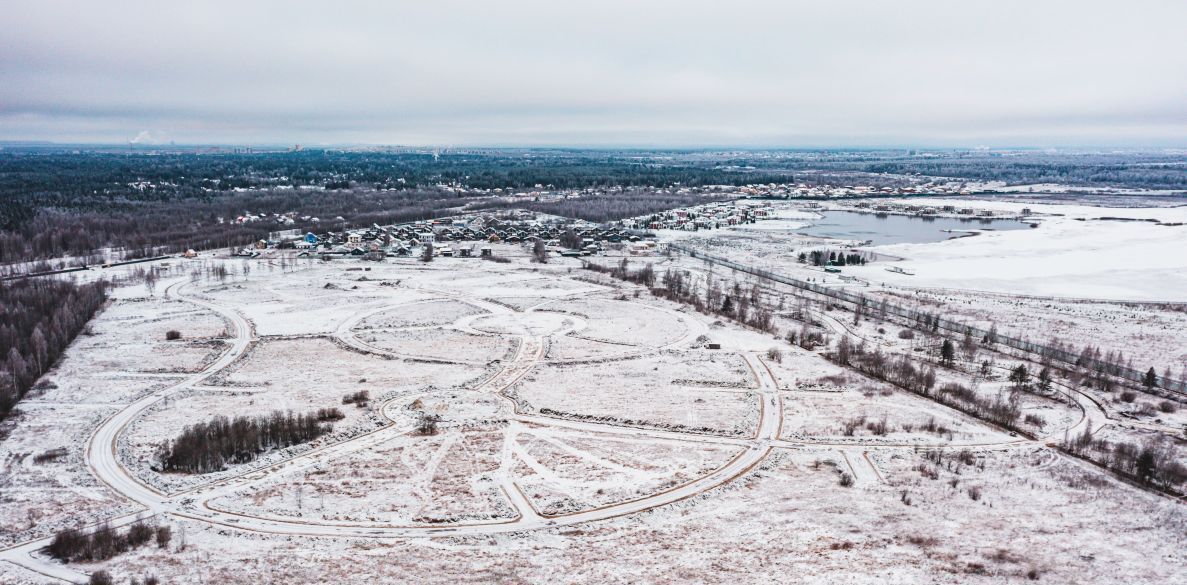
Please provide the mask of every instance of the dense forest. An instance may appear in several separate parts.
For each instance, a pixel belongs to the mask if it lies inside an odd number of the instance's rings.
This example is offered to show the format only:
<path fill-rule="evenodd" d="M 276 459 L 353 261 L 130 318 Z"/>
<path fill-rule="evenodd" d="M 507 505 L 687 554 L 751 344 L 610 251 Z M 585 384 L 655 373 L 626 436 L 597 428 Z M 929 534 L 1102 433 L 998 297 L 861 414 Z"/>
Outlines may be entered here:
<path fill-rule="evenodd" d="M 286 152 L 218 152 L 193 148 L 154 151 L 93 148 L 82 152 L 58 146 L 0 149 L 0 264 L 70 256 L 78 263 L 98 261 L 95 252 L 114 247 L 130 258 L 198 249 L 244 245 L 282 228 L 322 231 L 344 227 L 423 219 L 452 214 L 461 209 L 520 207 L 601 222 L 689 204 L 689 195 L 673 195 L 671 187 L 788 183 L 900 186 L 920 177 L 1161 189 L 1187 189 L 1187 166 L 1182 155 L 1163 153 L 1055 153 L 1043 151 L 786 150 L 768 151 L 513 149 L 472 151 L 412 152 L 317 150 Z M 514 203 L 489 198 L 491 194 L 536 190 L 590 189 L 579 199 Z M 231 220 L 248 212 L 259 216 L 293 212 L 296 223 L 282 223 L 274 217 L 242 225 Z"/>
<path fill-rule="evenodd" d="M 1005 151 L 979 150 L 888 150 L 851 151 L 838 150 L 813 152 L 791 151 L 748 155 L 723 163 L 748 166 L 755 172 L 794 172 L 806 180 L 821 174 L 836 173 L 883 174 L 932 177 L 981 181 L 1002 181 L 1008 184 L 1052 183 L 1064 185 L 1142 189 L 1187 190 L 1187 156 L 1181 153 L 1164 152 L 1068 152 L 1033 150 Z"/>
<path fill-rule="evenodd" d="M 784 174 L 765 175 L 719 168 L 703 161 L 660 163 L 660 158 L 604 153 L 596 154 L 562 151 L 511 151 L 496 154 L 452 155 L 362 153 L 323 151 L 248 154 L 146 153 L 106 152 L 80 153 L 38 149 L 0 154 L 0 264 L 71 256 L 80 263 L 100 261 L 91 255 L 107 247 L 122 247 L 124 257 L 132 258 L 197 249 L 245 245 L 278 229 L 326 230 L 358 225 L 427 219 L 453 213 L 466 204 L 489 195 L 490 189 L 547 188 L 721 183 L 734 184 L 786 178 Z M 638 208 L 625 205 L 624 198 L 586 199 L 579 205 L 557 206 L 554 211 L 566 210 L 589 219 L 617 217 L 678 204 L 643 195 Z M 281 224 L 274 217 L 243 225 L 230 220 L 249 212 L 257 216 L 293 212 L 295 224 Z"/>
<path fill-rule="evenodd" d="M 33 217 L 0 231 L 0 264 L 66 256 L 78 257 L 83 262 L 94 264 L 100 259 L 87 257 L 108 246 L 116 245 L 124 249 L 125 258 L 147 257 L 160 254 L 244 245 L 265 237 L 272 231 L 286 229 L 323 231 L 357 225 L 381 224 L 425 219 L 450 214 L 450 210 L 464 205 L 469 199 L 449 191 L 430 189 L 411 189 L 399 191 L 317 191 L 299 194 L 270 190 L 197 199 L 182 199 L 151 202 L 122 200 L 84 209 L 43 208 Z M 281 224 L 273 214 L 295 211 L 300 212 L 292 224 Z M 250 223 L 235 223 L 233 219 L 248 212 L 264 218 Z"/>
<path fill-rule="evenodd" d="M 80 285 L 64 280 L 37 278 L 0 284 L 0 420 L 4 419 L 43 374 L 51 368 L 71 341 L 79 334 L 106 299 L 106 284 L 102 282 Z"/>
<path fill-rule="evenodd" d="M 521 209 L 596 222 L 605 222 L 655 213 L 679 207 L 724 200 L 730 197 L 724 194 L 710 194 L 701 195 L 660 192 L 647 188 L 635 188 L 619 192 L 560 199 L 525 202 L 521 201 L 481 200 L 470 207 L 474 209 Z"/>
<path fill-rule="evenodd" d="M 1054 153 L 1042 151 L 779 151 L 761 152 L 546 150 L 506 150 L 440 154 L 356 152 L 325 150 L 239 154 L 202 154 L 192 151 L 160 152 L 76 152 L 63 149 L 0 150 L 0 192 L 5 202 L 0 228 L 30 220 L 39 209 L 86 210 L 130 202 L 213 199 L 220 195 L 252 190 L 313 188 L 385 190 L 446 185 L 475 190 L 547 188 L 552 189 L 726 185 L 814 181 L 820 177 L 856 180 L 852 173 L 919 175 L 977 180 L 998 180 L 1016 184 L 1041 182 L 1153 189 L 1187 189 L 1187 162 L 1180 153 Z"/>
<path fill-rule="evenodd" d="M 351 189 L 384 190 L 449 185 L 476 190 L 533 188 L 537 185 L 553 189 L 622 186 L 652 186 L 722 184 L 736 185 L 789 180 L 786 170 L 759 171 L 699 158 L 673 157 L 658 153 L 582 151 L 499 151 L 489 154 L 396 154 L 361 152 L 309 151 L 286 153 L 230 154 L 171 153 L 167 154 L 94 152 L 78 154 L 59 150 L 0 152 L 0 192 L 7 204 L 0 219 L 0 229 L 31 219 L 39 209 L 90 210 L 136 202 L 156 202 L 176 200 L 205 200 L 246 190 L 317 188 L 331 190 Z M 296 190 L 293 197 L 303 197 L 304 190 Z"/>

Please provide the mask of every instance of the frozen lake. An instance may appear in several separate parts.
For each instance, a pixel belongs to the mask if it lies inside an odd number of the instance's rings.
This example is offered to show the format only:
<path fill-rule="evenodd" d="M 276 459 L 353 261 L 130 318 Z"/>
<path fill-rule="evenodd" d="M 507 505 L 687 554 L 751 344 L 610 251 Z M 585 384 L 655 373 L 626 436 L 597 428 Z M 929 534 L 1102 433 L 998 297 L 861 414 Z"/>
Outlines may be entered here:
<path fill-rule="evenodd" d="M 948 218 L 926 218 L 889 214 L 880 216 L 876 214 L 844 211 L 821 212 L 822 218 L 810 220 L 812 224 L 793 230 L 797 233 L 820 237 L 860 240 L 872 240 L 875 245 L 937 242 L 960 236 L 962 232 L 973 230 L 1003 230 L 1029 229 L 1029 224 L 1011 219 L 970 218 L 966 219 Z"/>

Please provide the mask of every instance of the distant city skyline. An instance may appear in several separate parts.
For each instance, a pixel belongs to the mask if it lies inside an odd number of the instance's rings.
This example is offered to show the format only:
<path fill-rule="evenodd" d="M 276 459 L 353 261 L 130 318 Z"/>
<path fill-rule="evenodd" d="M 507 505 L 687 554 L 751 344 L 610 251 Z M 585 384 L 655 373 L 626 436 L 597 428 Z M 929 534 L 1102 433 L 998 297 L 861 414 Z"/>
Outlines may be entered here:
<path fill-rule="evenodd" d="M 399 3 L 211 2 L 0 2 L 0 141 L 121 144 L 334 145 L 351 144 L 476 147 L 838 148 L 843 147 L 1187 147 L 1187 42 L 1181 34 L 1187 3 L 1159 0 L 1128 2 L 1066 1 L 967 3 L 913 0 L 891 3 L 842 0 L 805 2 L 545 1 Z"/>

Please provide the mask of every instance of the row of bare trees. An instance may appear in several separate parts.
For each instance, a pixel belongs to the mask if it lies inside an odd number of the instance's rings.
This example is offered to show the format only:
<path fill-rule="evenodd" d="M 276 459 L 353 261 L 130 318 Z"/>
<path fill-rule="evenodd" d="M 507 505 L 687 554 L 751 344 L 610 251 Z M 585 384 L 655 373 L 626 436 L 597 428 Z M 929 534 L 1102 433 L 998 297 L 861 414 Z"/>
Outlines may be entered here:
<path fill-rule="evenodd" d="M 1164 440 L 1150 439 L 1142 443 L 1133 443 L 1121 440 L 1111 441 L 1093 434 L 1091 426 L 1086 426 L 1082 433 L 1065 439 L 1062 446 L 1065 451 L 1089 460 L 1149 487 L 1155 487 L 1172 493 L 1181 494 L 1187 479 L 1187 467 L 1178 460 L 1178 453 L 1172 444 Z"/>
<path fill-rule="evenodd" d="M 761 302 L 760 289 L 755 285 L 745 289 L 740 283 L 734 282 L 730 287 L 724 287 L 710 275 L 703 295 L 694 281 L 686 271 L 669 269 L 659 276 L 659 286 L 656 286 L 657 277 L 652 264 L 648 263 L 638 269 L 631 269 L 629 261 L 625 256 L 616 266 L 608 267 L 592 262 L 585 262 L 584 269 L 606 274 L 617 279 L 645 286 L 655 296 L 689 305 L 701 313 L 718 315 L 765 332 L 775 333 L 774 316 L 772 310 Z"/>
<path fill-rule="evenodd" d="M 847 335 L 838 340 L 836 348 L 825 355 L 840 365 L 853 368 L 872 378 L 886 382 L 929 399 L 1008 429 L 1025 432 L 1018 423 L 1021 416 L 1020 403 L 1016 394 L 990 397 L 982 395 L 958 383 L 948 383 L 937 385 L 937 377 L 934 367 L 918 364 L 907 355 L 895 356 L 884 353 L 879 349 L 868 350 L 863 342 L 855 345 Z"/>
<path fill-rule="evenodd" d="M 612 267 L 606 267 L 593 262 L 586 262 L 583 267 L 588 270 L 605 274 L 617 279 L 635 283 L 651 288 L 655 285 L 656 277 L 653 267 L 650 263 L 645 264 L 642 268 L 636 270 L 632 270 L 628 259 L 623 257 L 618 264 Z"/>

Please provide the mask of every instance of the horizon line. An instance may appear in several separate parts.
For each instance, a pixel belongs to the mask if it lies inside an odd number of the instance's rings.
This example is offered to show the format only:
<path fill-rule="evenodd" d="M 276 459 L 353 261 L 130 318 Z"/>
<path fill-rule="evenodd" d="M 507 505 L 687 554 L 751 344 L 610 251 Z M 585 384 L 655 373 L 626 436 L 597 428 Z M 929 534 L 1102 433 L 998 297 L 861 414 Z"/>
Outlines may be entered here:
<path fill-rule="evenodd" d="M 738 143 L 688 145 L 652 144 L 584 144 L 580 143 L 558 144 L 527 143 L 453 144 L 416 144 L 349 142 L 326 143 L 282 142 L 238 142 L 230 141 L 150 143 L 98 141 L 63 141 L 28 139 L 0 139 L 0 147 L 68 147 L 72 146 L 125 148 L 143 150 L 178 148 L 296 148 L 316 150 L 351 148 L 451 150 L 487 149 L 494 150 L 611 150 L 678 151 L 734 150 L 757 151 L 825 151 L 832 150 L 851 151 L 882 150 L 966 151 L 1055 150 L 1067 150 L 1108 149 L 1126 151 L 1150 151 L 1187 150 L 1187 144 L 1171 146 L 1150 144 L 1146 145 L 1120 144 L 1038 145 L 929 145 L 907 144 L 865 145 L 761 145 Z"/>

